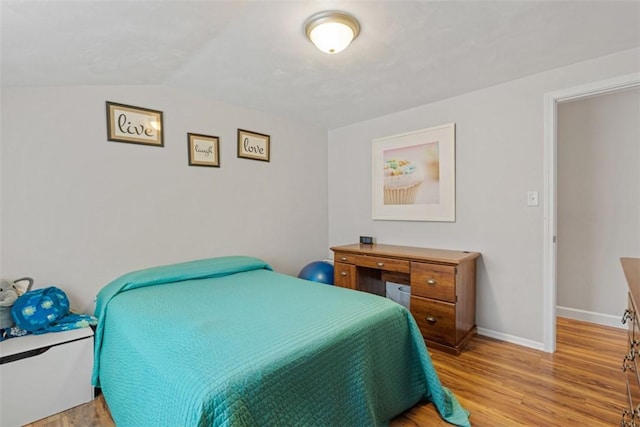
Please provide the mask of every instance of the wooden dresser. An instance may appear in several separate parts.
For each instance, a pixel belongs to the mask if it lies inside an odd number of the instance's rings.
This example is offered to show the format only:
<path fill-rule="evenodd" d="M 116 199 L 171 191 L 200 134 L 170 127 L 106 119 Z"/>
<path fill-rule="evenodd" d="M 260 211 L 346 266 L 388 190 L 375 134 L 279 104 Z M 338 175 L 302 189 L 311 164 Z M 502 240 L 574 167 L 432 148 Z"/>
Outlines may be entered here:
<path fill-rule="evenodd" d="M 640 313 L 638 310 L 640 302 L 640 258 L 621 258 L 622 267 L 629 287 L 628 302 L 628 307 L 625 311 L 622 320 L 623 323 L 628 323 L 628 353 L 624 356 L 622 369 L 625 374 L 626 380 L 628 402 L 624 403 L 626 407 L 622 414 L 621 427 L 640 427 L 640 324 Z"/>
<path fill-rule="evenodd" d="M 476 288 L 476 259 L 480 254 L 476 252 L 455 251 L 377 244 L 354 244 L 330 248 L 334 253 L 334 285 L 368 292 L 385 296 L 387 281 L 411 286 L 410 310 L 416 321 L 429 347 L 455 354 L 459 354 L 470 339 L 475 335 L 477 328 L 475 322 Z"/>

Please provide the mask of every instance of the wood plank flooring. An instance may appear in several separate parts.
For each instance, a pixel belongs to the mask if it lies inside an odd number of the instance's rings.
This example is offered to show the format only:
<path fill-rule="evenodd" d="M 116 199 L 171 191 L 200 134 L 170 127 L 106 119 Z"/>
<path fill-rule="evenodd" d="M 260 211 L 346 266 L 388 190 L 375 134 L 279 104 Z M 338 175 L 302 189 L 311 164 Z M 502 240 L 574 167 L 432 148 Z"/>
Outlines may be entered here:
<path fill-rule="evenodd" d="M 481 427 L 506 426 L 619 426 L 626 395 L 625 380 L 621 369 L 627 343 L 625 330 L 561 318 L 557 320 L 557 352 L 552 354 L 534 350 L 480 336 L 474 338 L 462 354 L 457 357 L 431 350 L 432 359 L 442 383 L 453 391 L 462 405 L 471 412 L 470 420 L 473 426 Z M 417 426 L 424 427 L 449 425 L 437 419 L 437 413 L 433 404 L 421 404 L 392 420 L 391 427 Z"/>
<path fill-rule="evenodd" d="M 619 425 L 626 395 L 624 377 L 621 369 L 623 357 L 626 353 L 626 333 L 624 329 L 611 328 L 573 320 L 557 318 L 557 352 L 550 354 L 480 336 L 474 337 L 461 355 L 454 356 L 432 349 L 431 356 L 442 383 L 454 392 L 463 406 L 471 412 L 471 424 L 478 427 L 515 426 L 564 426 L 575 425 L 595 427 Z M 114 425 L 102 397 L 91 402 L 28 425 L 27 427 L 109 427 Z M 391 427 L 417 427 L 448 426 L 439 417 L 432 403 L 417 405 L 390 422 Z"/>

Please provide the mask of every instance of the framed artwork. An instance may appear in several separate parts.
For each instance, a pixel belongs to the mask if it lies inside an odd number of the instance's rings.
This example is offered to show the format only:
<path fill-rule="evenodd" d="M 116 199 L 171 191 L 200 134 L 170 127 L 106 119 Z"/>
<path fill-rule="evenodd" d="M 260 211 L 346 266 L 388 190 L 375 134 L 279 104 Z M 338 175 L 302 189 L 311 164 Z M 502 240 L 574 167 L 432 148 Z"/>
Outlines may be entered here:
<path fill-rule="evenodd" d="M 106 101 L 107 117 L 107 126 L 108 140 L 113 141 L 148 145 L 164 147 L 163 128 L 163 113 L 160 111 L 116 103 Z"/>
<path fill-rule="evenodd" d="M 192 133 L 188 133 L 188 164 L 191 166 L 201 166 L 218 167 L 220 166 L 219 153 L 219 138 L 216 136 L 211 136 Z"/>
<path fill-rule="evenodd" d="M 263 134 L 246 130 L 238 129 L 238 157 L 269 162 L 270 160 L 270 136 Z"/>
<path fill-rule="evenodd" d="M 437 221 L 450 222 L 455 221 L 455 124 L 452 123 L 427 129 L 373 140 L 372 144 L 373 220 Z"/>

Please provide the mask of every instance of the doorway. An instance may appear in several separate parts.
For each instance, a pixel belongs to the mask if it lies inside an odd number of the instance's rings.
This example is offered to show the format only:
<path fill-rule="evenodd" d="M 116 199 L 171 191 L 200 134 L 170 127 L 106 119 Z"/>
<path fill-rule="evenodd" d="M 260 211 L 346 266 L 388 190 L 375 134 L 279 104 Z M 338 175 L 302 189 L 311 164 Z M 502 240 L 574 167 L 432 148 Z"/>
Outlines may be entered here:
<path fill-rule="evenodd" d="M 557 267 L 557 247 L 556 243 L 557 231 L 557 162 L 558 158 L 557 119 L 557 106 L 561 103 L 632 88 L 640 86 L 640 72 L 629 75 L 557 92 L 546 94 L 544 99 L 545 111 L 544 173 L 544 188 L 545 200 L 544 211 L 543 266 L 543 338 L 544 352 L 555 352 L 556 344 Z"/>
<path fill-rule="evenodd" d="M 627 284 L 620 263 L 620 256 L 638 256 L 640 252 L 640 150 L 640 86 L 558 104 L 557 191 L 557 307 L 557 316 L 599 324 L 605 326 L 622 328 L 621 315 L 627 307 Z"/>

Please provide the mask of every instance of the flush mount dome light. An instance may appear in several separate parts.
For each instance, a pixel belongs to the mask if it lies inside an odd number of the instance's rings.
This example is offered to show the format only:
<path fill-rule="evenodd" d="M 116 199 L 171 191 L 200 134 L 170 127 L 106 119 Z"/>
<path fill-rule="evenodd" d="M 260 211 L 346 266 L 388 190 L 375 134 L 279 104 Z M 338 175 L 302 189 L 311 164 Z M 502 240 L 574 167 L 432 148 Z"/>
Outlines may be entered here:
<path fill-rule="evenodd" d="M 332 54 L 337 53 L 345 49 L 358 35 L 360 30 L 360 26 L 356 19 L 349 15 L 338 11 L 324 11 L 313 15 L 304 23 L 305 32 L 310 41 L 314 43 L 318 49 L 326 53 Z"/>

